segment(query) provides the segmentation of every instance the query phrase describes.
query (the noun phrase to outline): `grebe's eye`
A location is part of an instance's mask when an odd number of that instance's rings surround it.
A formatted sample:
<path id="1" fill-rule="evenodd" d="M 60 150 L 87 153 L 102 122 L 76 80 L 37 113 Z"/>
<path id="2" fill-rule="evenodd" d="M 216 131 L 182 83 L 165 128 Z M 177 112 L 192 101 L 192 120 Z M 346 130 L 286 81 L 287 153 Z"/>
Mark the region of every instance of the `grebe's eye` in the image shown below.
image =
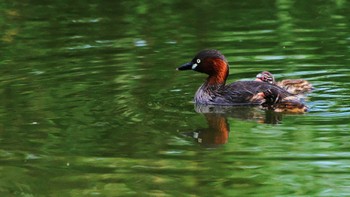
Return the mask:
<path id="1" fill-rule="evenodd" d="M 197 62 L 192 65 L 192 70 L 195 70 L 198 65 L 201 61 L 202 60 L 198 59 L 195 61 Z"/>

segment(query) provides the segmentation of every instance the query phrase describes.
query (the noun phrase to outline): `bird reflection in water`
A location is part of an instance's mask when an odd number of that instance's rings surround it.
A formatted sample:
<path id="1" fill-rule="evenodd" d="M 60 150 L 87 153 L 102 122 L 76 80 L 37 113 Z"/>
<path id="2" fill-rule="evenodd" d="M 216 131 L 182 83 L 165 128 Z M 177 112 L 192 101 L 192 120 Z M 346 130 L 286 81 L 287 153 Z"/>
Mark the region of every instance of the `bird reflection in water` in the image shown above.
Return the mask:
<path id="1" fill-rule="evenodd" d="M 228 141 L 230 130 L 229 124 L 227 118 L 229 117 L 246 120 L 252 120 L 260 123 L 273 124 L 278 124 L 282 118 L 282 114 L 271 111 L 264 111 L 257 107 L 239 106 L 212 106 L 195 104 L 195 109 L 197 113 L 201 113 L 205 116 L 208 126 L 207 128 L 199 128 L 192 132 L 185 133 L 187 135 L 193 137 L 196 141 L 204 146 L 211 147 L 215 147 L 227 143 Z"/>

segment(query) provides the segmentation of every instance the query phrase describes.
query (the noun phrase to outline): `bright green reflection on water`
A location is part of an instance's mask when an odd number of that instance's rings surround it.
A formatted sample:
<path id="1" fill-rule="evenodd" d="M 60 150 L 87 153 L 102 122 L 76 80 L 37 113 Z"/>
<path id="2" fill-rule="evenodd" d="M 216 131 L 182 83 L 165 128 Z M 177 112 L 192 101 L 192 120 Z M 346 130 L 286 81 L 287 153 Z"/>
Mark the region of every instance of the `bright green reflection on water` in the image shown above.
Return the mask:
<path id="1" fill-rule="evenodd" d="M 230 1 L 206 2 L 169 1 L 165 3 L 120 1 L 116 2 L 70 2 L 61 0 L 54 2 L 0 2 L 0 48 L 1 52 L 0 107 L 0 196 L 190 196 L 323 196 L 348 196 L 350 174 L 349 95 L 349 3 L 343 0 L 325 1 L 295 1 L 291 0 L 234 2 Z M 174 70 L 177 66 L 191 59 L 195 53 L 204 48 L 217 48 L 225 54 L 230 63 L 231 74 L 228 81 L 253 79 L 259 71 L 268 70 L 274 73 L 277 79 L 294 78 L 306 78 L 316 87 L 305 101 L 310 108 L 310 113 L 302 115 L 279 114 L 268 112 L 255 108 L 196 108 L 191 101 L 196 90 L 206 77 L 195 72 L 179 73 Z"/>

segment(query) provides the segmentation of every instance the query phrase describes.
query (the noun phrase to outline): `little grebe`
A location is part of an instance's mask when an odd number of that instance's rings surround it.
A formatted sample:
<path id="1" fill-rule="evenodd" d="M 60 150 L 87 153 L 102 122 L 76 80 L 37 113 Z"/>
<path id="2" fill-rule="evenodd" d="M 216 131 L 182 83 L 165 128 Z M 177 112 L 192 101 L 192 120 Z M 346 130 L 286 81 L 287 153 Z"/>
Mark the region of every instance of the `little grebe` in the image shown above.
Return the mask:
<path id="1" fill-rule="evenodd" d="M 277 82 L 276 82 L 274 77 L 271 73 L 267 71 L 263 71 L 256 76 L 256 81 L 260 81 L 265 82 L 276 85 L 283 88 L 292 94 L 297 94 L 309 92 L 313 89 L 312 85 L 307 81 L 303 79 L 288 79 Z"/>
<path id="2" fill-rule="evenodd" d="M 195 95 L 194 99 L 196 104 L 217 105 L 261 105 L 266 108 L 274 110 L 276 106 L 280 103 L 291 99 L 292 94 L 281 88 L 272 84 L 259 81 L 239 81 L 226 85 L 225 85 L 229 72 L 229 66 L 225 57 L 218 50 L 203 50 L 194 57 L 191 62 L 182 65 L 176 70 L 193 70 L 198 72 L 205 73 L 209 75 L 206 81 L 200 86 Z M 304 106 L 296 97 L 292 99 L 293 103 L 297 103 L 301 106 Z"/>

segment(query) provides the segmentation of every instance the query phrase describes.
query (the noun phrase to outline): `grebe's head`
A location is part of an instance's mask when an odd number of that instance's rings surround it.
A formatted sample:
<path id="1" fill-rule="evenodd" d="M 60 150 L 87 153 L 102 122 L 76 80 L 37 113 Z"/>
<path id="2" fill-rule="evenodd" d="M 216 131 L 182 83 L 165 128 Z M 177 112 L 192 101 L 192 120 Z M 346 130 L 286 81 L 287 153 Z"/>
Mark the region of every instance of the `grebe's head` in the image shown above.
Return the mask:
<path id="1" fill-rule="evenodd" d="M 217 50 L 211 49 L 209 50 L 205 50 L 201 51 L 193 58 L 191 62 L 186 63 L 177 68 L 177 70 L 193 70 L 198 72 L 205 73 L 209 75 L 210 82 L 215 83 L 225 83 L 227 77 L 229 73 L 229 66 L 227 61 L 225 57 Z"/>

